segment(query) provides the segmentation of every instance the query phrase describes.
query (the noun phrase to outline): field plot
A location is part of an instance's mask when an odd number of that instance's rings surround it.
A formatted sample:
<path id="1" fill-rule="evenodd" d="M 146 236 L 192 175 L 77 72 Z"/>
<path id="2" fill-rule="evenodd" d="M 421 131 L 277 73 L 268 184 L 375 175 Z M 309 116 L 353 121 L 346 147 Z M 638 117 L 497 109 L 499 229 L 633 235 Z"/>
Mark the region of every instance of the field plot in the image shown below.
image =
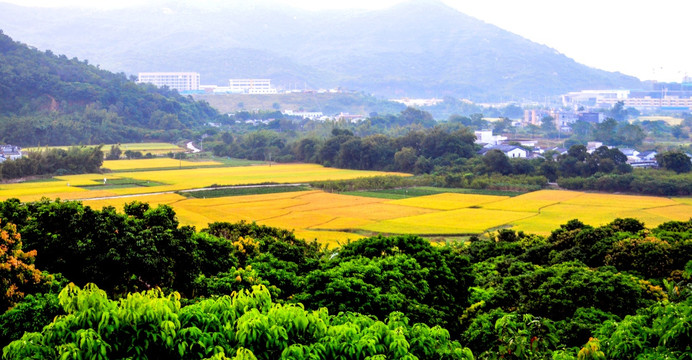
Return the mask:
<path id="1" fill-rule="evenodd" d="M 676 205 L 677 203 L 672 199 L 663 197 L 624 195 L 608 194 L 592 193 L 584 193 L 581 195 L 561 202 L 565 204 L 582 205 L 591 207 L 598 206 L 625 207 L 624 208 L 640 209 Z"/>
<path id="2" fill-rule="evenodd" d="M 653 215 L 662 217 L 667 219 L 679 221 L 687 221 L 692 218 L 692 205 L 672 205 L 674 206 L 669 206 L 647 209 L 646 208 L 645 212 Z"/>
<path id="3" fill-rule="evenodd" d="M 445 211 L 415 216 L 392 219 L 383 221 L 368 225 L 363 226 L 362 229 L 370 231 L 383 233 L 404 234 L 437 235 L 442 234 L 462 234 L 481 233 L 488 229 L 499 227 L 518 220 L 535 215 L 531 213 L 480 209 L 462 208 L 464 209 Z"/>
<path id="4" fill-rule="evenodd" d="M 692 197 L 681 197 L 677 198 L 671 198 L 675 201 L 682 204 L 692 205 Z"/>
<path id="5" fill-rule="evenodd" d="M 450 210 L 476 206 L 481 204 L 493 202 L 509 198 L 506 196 L 481 195 L 473 194 L 440 193 L 442 194 L 431 195 L 398 200 L 389 201 L 388 204 L 409 206 L 440 210 Z"/>
<path id="6" fill-rule="evenodd" d="M 129 143 L 119 144 L 120 149 L 124 152 L 128 150 L 133 151 L 138 151 L 144 154 L 149 153 L 156 155 L 166 154 L 170 152 L 183 152 L 187 150 L 174 144 L 166 143 L 154 142 L 152 143 Z M 22 149 L 22 151 L 31 152 L 39 151 L 45 149 L 52 149 L 56 148 L 66 150 L 71 146 L 51 146 L 49 147 L 31 147 Z M 102 151 L 106 152 L 110 150 L 112 146 L 117 144 L 107 144 L 102 147 Z M 93 148 L 97 145 L 85 145 L 85 147 Z"/>
<path id="7" fill-rule="evenodd" d="M 625 207 L 579 205 L 563 203 L 548 206 L 542 209 L 540 214 L 515 222 L 514 230 L 521 230 L 529 233 L 548 234 L 553 230 L 572 219 L 578 219 L 586 224 L 594 226 L 604 225 L 617 218 L 622 218 L 629 217 L 636 218 L 643 222 L 650 227 L 654 227 L 666 221 L 673 220 L 643 210 Z"/>
<path id="8" fill-rule="evenodd" d="M 148 169 L 165 168 L 172 168 L 214 166 L 219 166 L 223 164 L 215 161 L 196 161 L 180 160 L 164 157 L 160 158 L 144 159 L 120 160 L 108 160 L 104 161 L 102 167 L 115 171 Z"/>
<path id="9" fill-rule="evenodd" d="M 572 191 L 548 190 L 542 190 L 528 193 L 507 199 L 489 203 L 483 204 L 481 208 L 500 210 L 533 212 L 537 213 L 542 208 L 549 205 L 555 204 L 575 198 L 584 194 L 583 193 Z"/>
<path id="10" fill-rule="evenodd" d="M 371 171 L 363 171 L 328 168 L 313 164 L 281 164 L 279 165 L 268 165 L 233 167 L 193 168 L 187 169 L 120 172 L 116 173 L 71 175 L 56 177 L 59 181 L 49 180 L 42 182 L 37 182 L 13 184 L 5 184 L 0 186 L 0 199 L 16 197 L 24 201 L 38 200 L 42 196 L 53 198 L 59 197 L 66 198 L 65 194 L 80 191 L 81 195 L 70 199 L 85 199 L 106 196 L 126 195 L 156 193 L 208 187 L 214 184 L 221 185 L 240 185 L 270 183 L 302 183 L 314 181 L 339 180 L 382 175 L 395 175 L 408 176 L 408 174 L 390 173 Z M 159 185 L 149 186 L 134 186 L 108 189 L 108 194 L 97 193 L 97 187 L 89 191 L 82 189 L 75 189 L 74 186 L 90 186 L 102 184 L 105 177 L 107 181 L 119 179 L 133 179 L 144 183 L 148 181 Z"/>

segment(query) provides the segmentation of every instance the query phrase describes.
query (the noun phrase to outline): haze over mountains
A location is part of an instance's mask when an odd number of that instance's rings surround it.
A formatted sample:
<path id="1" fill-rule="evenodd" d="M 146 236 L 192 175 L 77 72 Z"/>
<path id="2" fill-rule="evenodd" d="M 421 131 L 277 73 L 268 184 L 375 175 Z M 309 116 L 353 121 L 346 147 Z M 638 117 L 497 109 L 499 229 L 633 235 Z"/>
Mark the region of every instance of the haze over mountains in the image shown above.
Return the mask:
<path id="1" fill-rule="evenodd" d="M 256 77 L 271 78 L 274 85 L 283 88 L 323 88 L 340 87 L 387 96 L 453 96 L 479 100 L 489 100 L 531 98 L 536 99 L 582 89 L 597 88 L 638 88 L 642 83 L 634 77 L 595 69 L 578 63 L 554 50 L 463 14 L 437 1 L 413 1 L 382 10 L 336 11 L 313 12 L 264 1 L 242 3 L 207 0 L 201 2 L 167 1 L 135 8 L 108 10 L 22 7 L 0 3 L 0 22 L 5 33 L 24 43 L 71 57 L 86 59 L 102 68 L 131 75 L 146 71 L 195 71 L 201 74 L 203 84 L 226 85 L 229 78 Z"/>

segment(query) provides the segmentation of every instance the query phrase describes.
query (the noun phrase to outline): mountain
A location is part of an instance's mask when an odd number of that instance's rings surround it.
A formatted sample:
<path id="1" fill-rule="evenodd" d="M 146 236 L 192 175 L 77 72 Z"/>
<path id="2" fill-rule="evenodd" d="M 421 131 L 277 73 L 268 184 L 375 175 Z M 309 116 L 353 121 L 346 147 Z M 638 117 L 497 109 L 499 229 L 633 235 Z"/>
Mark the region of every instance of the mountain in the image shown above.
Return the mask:
<path id="1" fill-rule="evenodd" d="M 92 10 L 61 8 L 30 8 L 0 3 L 0 20 L 5 32 L 42 49 L 49 49 L 87 59 L 108 69 L 134 74 L 147 71 L 195 71 L 200 73 L 204 84 L 226 85 L 229 78 L 254 77 L 271 78 L 275 85 L 284 88 L 308 86 L 314 88 L 338 86 L 388 96 L 454 96 L 480 100 L 529 97 L 538 98 L 588 88 L 636 88 L 641 85 L 639 79 L 619 73 L 607 72 L 582 65 L 550 48 L 536 43 L 461 13 L 437 1 L 412 1 L 381 10 L 307 11 L 263 0 L 244 2 L 209 0 L 190 2 L 178 0 L 115 10 Z"/>
<path id="2" fill-rule="evenodd" d="M 0 30 L 0 142 L 23 146 L 88 144 L 130 142 L 153 138 L 171 140 L 189 136 L 189 129 L 201 126 L 219 114 L 207 104 L 195 101 L 166 89 L 159 89 L 151 85 L 137 85 L 122 73 L 116 74 L 75 59 L 69 59 L 64 55 L 56 55 L 50 50 L 43 52 L 14 41 Z"/>

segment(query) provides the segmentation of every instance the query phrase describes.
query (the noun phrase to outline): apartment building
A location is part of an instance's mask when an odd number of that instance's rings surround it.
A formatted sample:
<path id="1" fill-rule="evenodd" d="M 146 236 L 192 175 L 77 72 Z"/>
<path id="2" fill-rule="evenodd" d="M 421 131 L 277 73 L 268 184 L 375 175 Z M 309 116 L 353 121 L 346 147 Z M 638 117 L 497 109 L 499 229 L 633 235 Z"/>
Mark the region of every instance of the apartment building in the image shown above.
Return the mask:
<path id="1" fill-rule="evenodd" d="M 158 87 L 166 86 L 171 89 L 174 89 L 180 92 L 193 91 L 198 91 L 200 88 L 200 74 L 195 72 L 143 72 L 138 74 L 138 78 L 137 83 L 150 83 Z"/>
<path id="2" fill-rule="evenodd" d="M 250 94 L 276 94 L 277 90 L 271 87 L 271 79 L 229 79 L 229 88 L 230 92 L 238 92 Z"/>

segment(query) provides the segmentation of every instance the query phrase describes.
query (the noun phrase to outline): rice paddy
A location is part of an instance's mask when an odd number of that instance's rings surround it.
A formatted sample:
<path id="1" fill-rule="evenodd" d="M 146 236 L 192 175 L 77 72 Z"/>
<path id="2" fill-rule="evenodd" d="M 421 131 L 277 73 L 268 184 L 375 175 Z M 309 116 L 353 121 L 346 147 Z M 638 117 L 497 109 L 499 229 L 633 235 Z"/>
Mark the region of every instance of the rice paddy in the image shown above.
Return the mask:
<path id="1" fill-rule="evenodd" d="M 336 169 L 309 164 L 262 165 L 233 167 L 215 162 L 189 162 L 168 159 L 122 160 L 106 163 L 119 171 L 114 173 L 59 176 L 49 180 L 0 185 L 0 200 L 15 197 L 23 201 L 35 201 L 45 197 L 65 200 L 80 199 L 87 205 L 97 208 L 112 206 L 121 211 L 124 204 L 134 201 L 148 202 L 153 206 L 164 204 L 173 207 L 181 224 L 204 228 L 211 222 L 222 221 L 234 222 L 245 221 L 294 230 L 298 236 L 333 246 L 373 234 L 415 234 L 431 238 L 453 239 L 503 228 L 510 228 L 531 233 L 548 234 L 562 224 L 576 218 L 587 224 L 596 226 L 606 224 L 619 217 L 634 217 L 653 227 L 670 220 L 686 220 L 692 217 L 692 198 L 672 198 L 589 193 L 555 190 L 542 190 L 511 197 L 504 194 L 477 194 L 456 189 L 420 188 L 381 192 L 334 194 L 302 187 L 292 189 L 285 186 L 281 192 L 243 190 L 200 192 L 193 197 L 181 195 L 176 191 L 225 185 L 304 183 L 313 181 L 347 179 L 386 174 L 381 172 Z M 389 195 L 401 195 L 405 198 L 394 199 Z"/>
<path id="2" fill-rule="evenodd" d="M 314 181 L 351 179 L 353 178 L 391 174 L 382 172 L 351 170 L 328 168 L 312 164 L 280 164 L 276 165 L 242 166 L 238 167 L 210 167 L 166 170 L 126 171 L 115 173 L 58 176 L 49 181 L 0 185 L 0 200 L 14 197 L 24 201 L 38 200 L 42 196 L 53 198 L 87 199 L 96 197 L 170 192 L 191 189 L 209 187 L 215 185 L 239 185 L 273 183 L 304 183 Z M 100 189 L 96 185 L 107 185 L 110 180 L 131 179 L 144 183 L 148 181 L 158 185 L 150 186 L 137 186 L 117 188 L 108 188 L 106 193 L 97 193 Z M 74 188 L 79 186 L 94 186 L 88 190 Z M 80 192 L 79 196 L 75 197 L 70 194 Z M 398 174 L 404 177 L 408 174 Z"/>
<path id="3" fill-rule="evenodd" d="M 106 152 L 110 150 L 113 145 L 118 145 L 122 152 L 129 151 L 137 151 L 145 154 L 150 153 L 153 155 L 159 155 L 166 154 L 170 152 L 182 152 L 187 150 L 174 144 L 157 142 L 153 142 L 151 143 L 135 143 L 113 144 L 107 144 L 102 147 L 102 151 Z M 71 146 L 49 146 L 47 147 L 35 147 L 23 148 L 22 151 L 31 152 L 39 151 L 45 149 L 52 149 L 56 148 L 66 150 Z M 84 145 L 87 147 L 94 147 L 97 145 Z"/>
<path id="4" fill-rule="evenodd" d="M 218 166 L 223 164 L 215 161 L 195 161 L 181 160 L 170 158 L 153 158 L 149 159 L 114 160 L 105 160 L 102 167 L 114 171 L 137 170 L 143 169 L 172 168 L 183 168 L 209 166 Z"/>

